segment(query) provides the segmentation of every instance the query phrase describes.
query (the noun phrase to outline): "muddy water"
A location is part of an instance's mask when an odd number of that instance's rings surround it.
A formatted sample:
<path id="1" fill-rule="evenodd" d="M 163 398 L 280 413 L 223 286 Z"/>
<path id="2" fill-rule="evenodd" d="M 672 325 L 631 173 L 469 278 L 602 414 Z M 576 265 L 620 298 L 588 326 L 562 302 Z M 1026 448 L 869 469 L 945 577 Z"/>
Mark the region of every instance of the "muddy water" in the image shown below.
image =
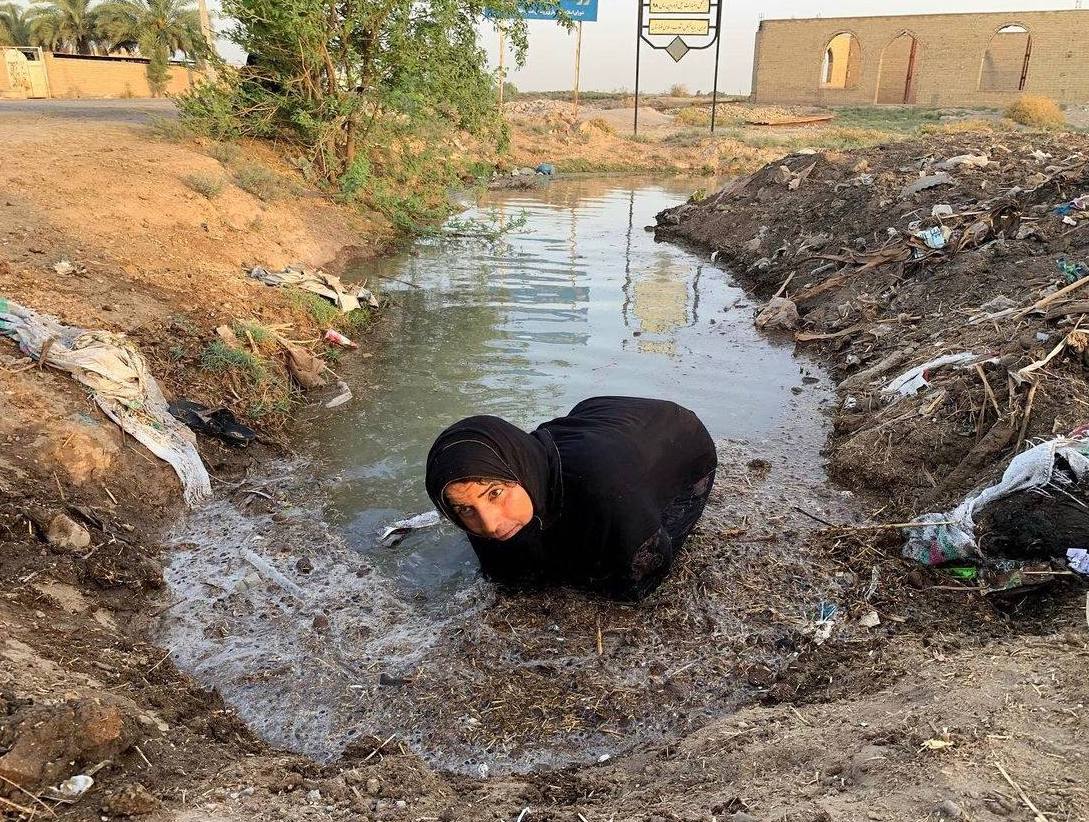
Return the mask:
<path id="1" fill-rule="evenodd" d="M 492 194 L 462 218 L 525 222 L 500 242 L 433 240 L 357 271 L 396 304 L 377 331 L 381 343 L 370 357 L 347 354 L 336 367 L 355 390 L 355 400 L 335 410 L 311 409 L 298 434 L 300 459 L 266 468 L 179 525 L 167 578 L 178 605 L 163 616 L 162 632 L 179 665 L 213 686 L 269 741 L 325 760 L 358 740 L 395 738 L 441 767 L 476 773 L 549 767 L 615 755 L 644 739 L 679 733 L 754 696 L 758 691 L 740 671 L 784 669 L 795 657 L 811 626 L 813 605 L 834 598 L 835 580 L 793 548 L 806 525 L 790 512 L 799 501 L 814 512 L 842 516 L 842 499 L 824 485 L 819 453 L 825 434 L 821 405 L 831 396 L 825 378 L 786 346 L 753 331 L 751 303 L 729 274 L 682 248 L 656 243 L 646 227 L 660 209 L 686 199 L 693 185 L 615 179 L 558 182 L 543 190 Z M 528 427 L 561 413 L 595 393 L 667 397 L 696 410 L 721 445 L 720 485 L 681 568 L 653 600 L 637 608 L 601 602 L 568 591 L 501 597 L 478 576 L 466 539 L 447 525 L 415 533 L 393 548 L 377 548 L 375 534 L 387 522 L 429 508 L 422 486 L 423 461 L 434 434 L 462 415 L 493 412 Z"/>
<path id="2" fill-rule="evenodd" d="M 543 190 L 492 195 L 467 215 L 494 224 L 525 220 L 525 227 L 495 245 L 432 241 L 359 271 L 400 306 L 383 332 L 387 340 L 372 360 L 346 365 L 356 382 L 377 387 L 342 413 L 322 415 L 310 433 L 309 449 L 337 477 L 329 492 L 327 509 L 350 543 L 370 555 L 377 566 L 409 590 L 451 587 L 476 574 L 468 543 L 450 528 L 413 535 L 395 550 L 372 550 L 374 532 L 387 521 L 431 507 L 420 483 L 427 450 L 434 436 L 448 424 L 473 413 L 497 414 L 528 428 L 567 411 L 584 397 L 603 394 L 666 397 L 695 410 L 715 437 L 766 438 L 783 430 L 800 405 L 793 392 L 810 372 L 786 346 L 772 344 L 753 329 L 749 302 L 727 273 L 675 245 L 657 243 L 646 229 L 658 211 L 688 197 L 697 183 L 583 180 L 555 184 Z M 812 394 L 800 403 L 811 407 Z"/>

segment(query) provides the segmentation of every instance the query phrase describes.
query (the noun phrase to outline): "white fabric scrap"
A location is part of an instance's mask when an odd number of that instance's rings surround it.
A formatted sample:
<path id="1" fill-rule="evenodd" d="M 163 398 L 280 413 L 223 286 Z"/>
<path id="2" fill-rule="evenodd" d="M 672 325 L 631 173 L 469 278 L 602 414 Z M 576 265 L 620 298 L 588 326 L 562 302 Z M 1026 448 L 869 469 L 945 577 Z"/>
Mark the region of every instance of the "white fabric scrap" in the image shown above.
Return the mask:
<path id="1" fill-rule="evenodd" d="M 278 272 L 271 272 L 257 265 L 248 274 L 270 286 L 299 288 L 326 298 L 340 309 L 342 313 L 348 313 L 361 307 L 361 301 L 373 307 L 380 306 L 377 297 L 368 289 L 362 286 L 350 289 L 341 282 L 340 278 L 320 270 L 311 272 L 290 267 Z"/>
<path id="2" fill-rule="evenodd" d="M 908 539 L 903 551 L 905 557 L 930 565 L 936 565 L 947 561 L 979 555 L 975 532 L 975 515 L 977 511 L 994 502 L 1018 492 L 1042 489 L 1052 483 L 1062 485 L 1070 482 L 1064 472 L 1055 473 L 1056 459 L 1061 457 L 1079 483 L 1089 474 L 1089 433 L 1074 437 L 1061 437 L 1040 444 L 1014 457 L 998 483 L 970 495 L 955 509 L 949 512 L 925 514 L 915 520 L 925 525 L 905 529 Z"/>
<path id="3" fill-rule="evenodd" d="M 186 502 L 192 506 L 211 494 L 209 475 L 197 451 L 195 434 L 169 413 L 166 401 L 137 347 L 123 335 L 66 326 L 50 315 L 42 314 L 13 302 L 0 299 L 0 332 L 15 340 L 23 352 L 38 361 L 46 345 L 46 365 L 70 373 L 74 379 L 91 389 L 95 401 L 107 416 L 157 456 L 170 464 L 181 480 Z"/>
<path id="4" fill-rule="evenodd" d="M 968 352 L 946 355 L 914 367 L 892 381 L 883 389 L 883 393 L 898 393 L 903 396 L 913 396 L 928 385 L 928 381 L 925 376 L 925 372 L 947 365 L 963 366 L 974 363 L 978 358 L 975 354 Z"/>

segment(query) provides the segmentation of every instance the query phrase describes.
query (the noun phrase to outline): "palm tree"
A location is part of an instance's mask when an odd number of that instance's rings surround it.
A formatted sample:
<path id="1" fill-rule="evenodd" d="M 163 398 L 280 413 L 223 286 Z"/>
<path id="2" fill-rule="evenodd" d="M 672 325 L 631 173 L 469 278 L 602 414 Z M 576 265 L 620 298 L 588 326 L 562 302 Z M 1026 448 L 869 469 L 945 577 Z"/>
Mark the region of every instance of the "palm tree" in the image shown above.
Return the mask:
<path id="1" fill-rule="evenodd" d="M 46 0 L 31 7 L 28 14 L 31 38 L 34 43 L 54 51 L 93 54 L 98 37 L 98 20 L 97 10 L 90 7 L 93 0 Z"/>
<path id="2" fill-rule="evenodd" d="M 27 10 L 12 2 L 0 5 L 0 46 L 7 45 L 12 46 L 26 46 L 31 45 L 30 19 Z"/>
<path id="3" fill-rule="evenodd" d="M 166 84 L 169 60 L 177 51 L 198 59 L 204 52 L 205 42 L 202 34 L 199 13 L 188 0 L 109 0 L 97 8 L 102 33 L 108 38 L 112 49 L 136 50 L 149 60 L 147 75 L 153 92 L 158 94 Z"/>

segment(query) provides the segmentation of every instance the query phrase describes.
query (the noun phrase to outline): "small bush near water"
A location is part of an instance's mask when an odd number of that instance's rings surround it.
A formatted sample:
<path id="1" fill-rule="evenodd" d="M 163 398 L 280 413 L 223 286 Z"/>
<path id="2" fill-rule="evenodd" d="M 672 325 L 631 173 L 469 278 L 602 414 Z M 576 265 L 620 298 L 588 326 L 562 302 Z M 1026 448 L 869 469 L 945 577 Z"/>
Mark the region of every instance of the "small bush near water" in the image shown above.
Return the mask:
<path id="1" fill-rule="evenodd" d="M 1020 124 L 1035 127 L 1049 129 L 1056 129 L 1064 127 L 1066 123 L 1066 118 L 1064 113 L 1057 103 L 1049 98 L 1041 96 L 1025 95 L 1008 107 L 1005 112 L 1006 117 Z"/>
<path id="2" fill-rule="evenodd" d="M 237 169 L 234 175 L 234 181 L 238 187 L 266 202 L 270 202 L 282 195 L 287 184 L 279 175 L 262 167 L 253 165 L 248 165 Z"/>

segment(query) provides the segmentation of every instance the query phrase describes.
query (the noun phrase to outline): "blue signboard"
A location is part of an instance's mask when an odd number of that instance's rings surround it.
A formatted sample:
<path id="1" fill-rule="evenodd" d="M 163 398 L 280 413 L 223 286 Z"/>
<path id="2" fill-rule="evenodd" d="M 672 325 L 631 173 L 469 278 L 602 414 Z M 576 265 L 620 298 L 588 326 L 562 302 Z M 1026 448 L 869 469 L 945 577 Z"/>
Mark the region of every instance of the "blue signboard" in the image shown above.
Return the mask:
<path id="1" fill-rule="evenodd" d="M 597 22 L 598 0 L 560 0 L 559 6 L 574 22 Z M 528 9 L 523 9 L 523 17 L 527 20 L 555 20 L 557 16 L 555 7 L 543 11 Z"/>

